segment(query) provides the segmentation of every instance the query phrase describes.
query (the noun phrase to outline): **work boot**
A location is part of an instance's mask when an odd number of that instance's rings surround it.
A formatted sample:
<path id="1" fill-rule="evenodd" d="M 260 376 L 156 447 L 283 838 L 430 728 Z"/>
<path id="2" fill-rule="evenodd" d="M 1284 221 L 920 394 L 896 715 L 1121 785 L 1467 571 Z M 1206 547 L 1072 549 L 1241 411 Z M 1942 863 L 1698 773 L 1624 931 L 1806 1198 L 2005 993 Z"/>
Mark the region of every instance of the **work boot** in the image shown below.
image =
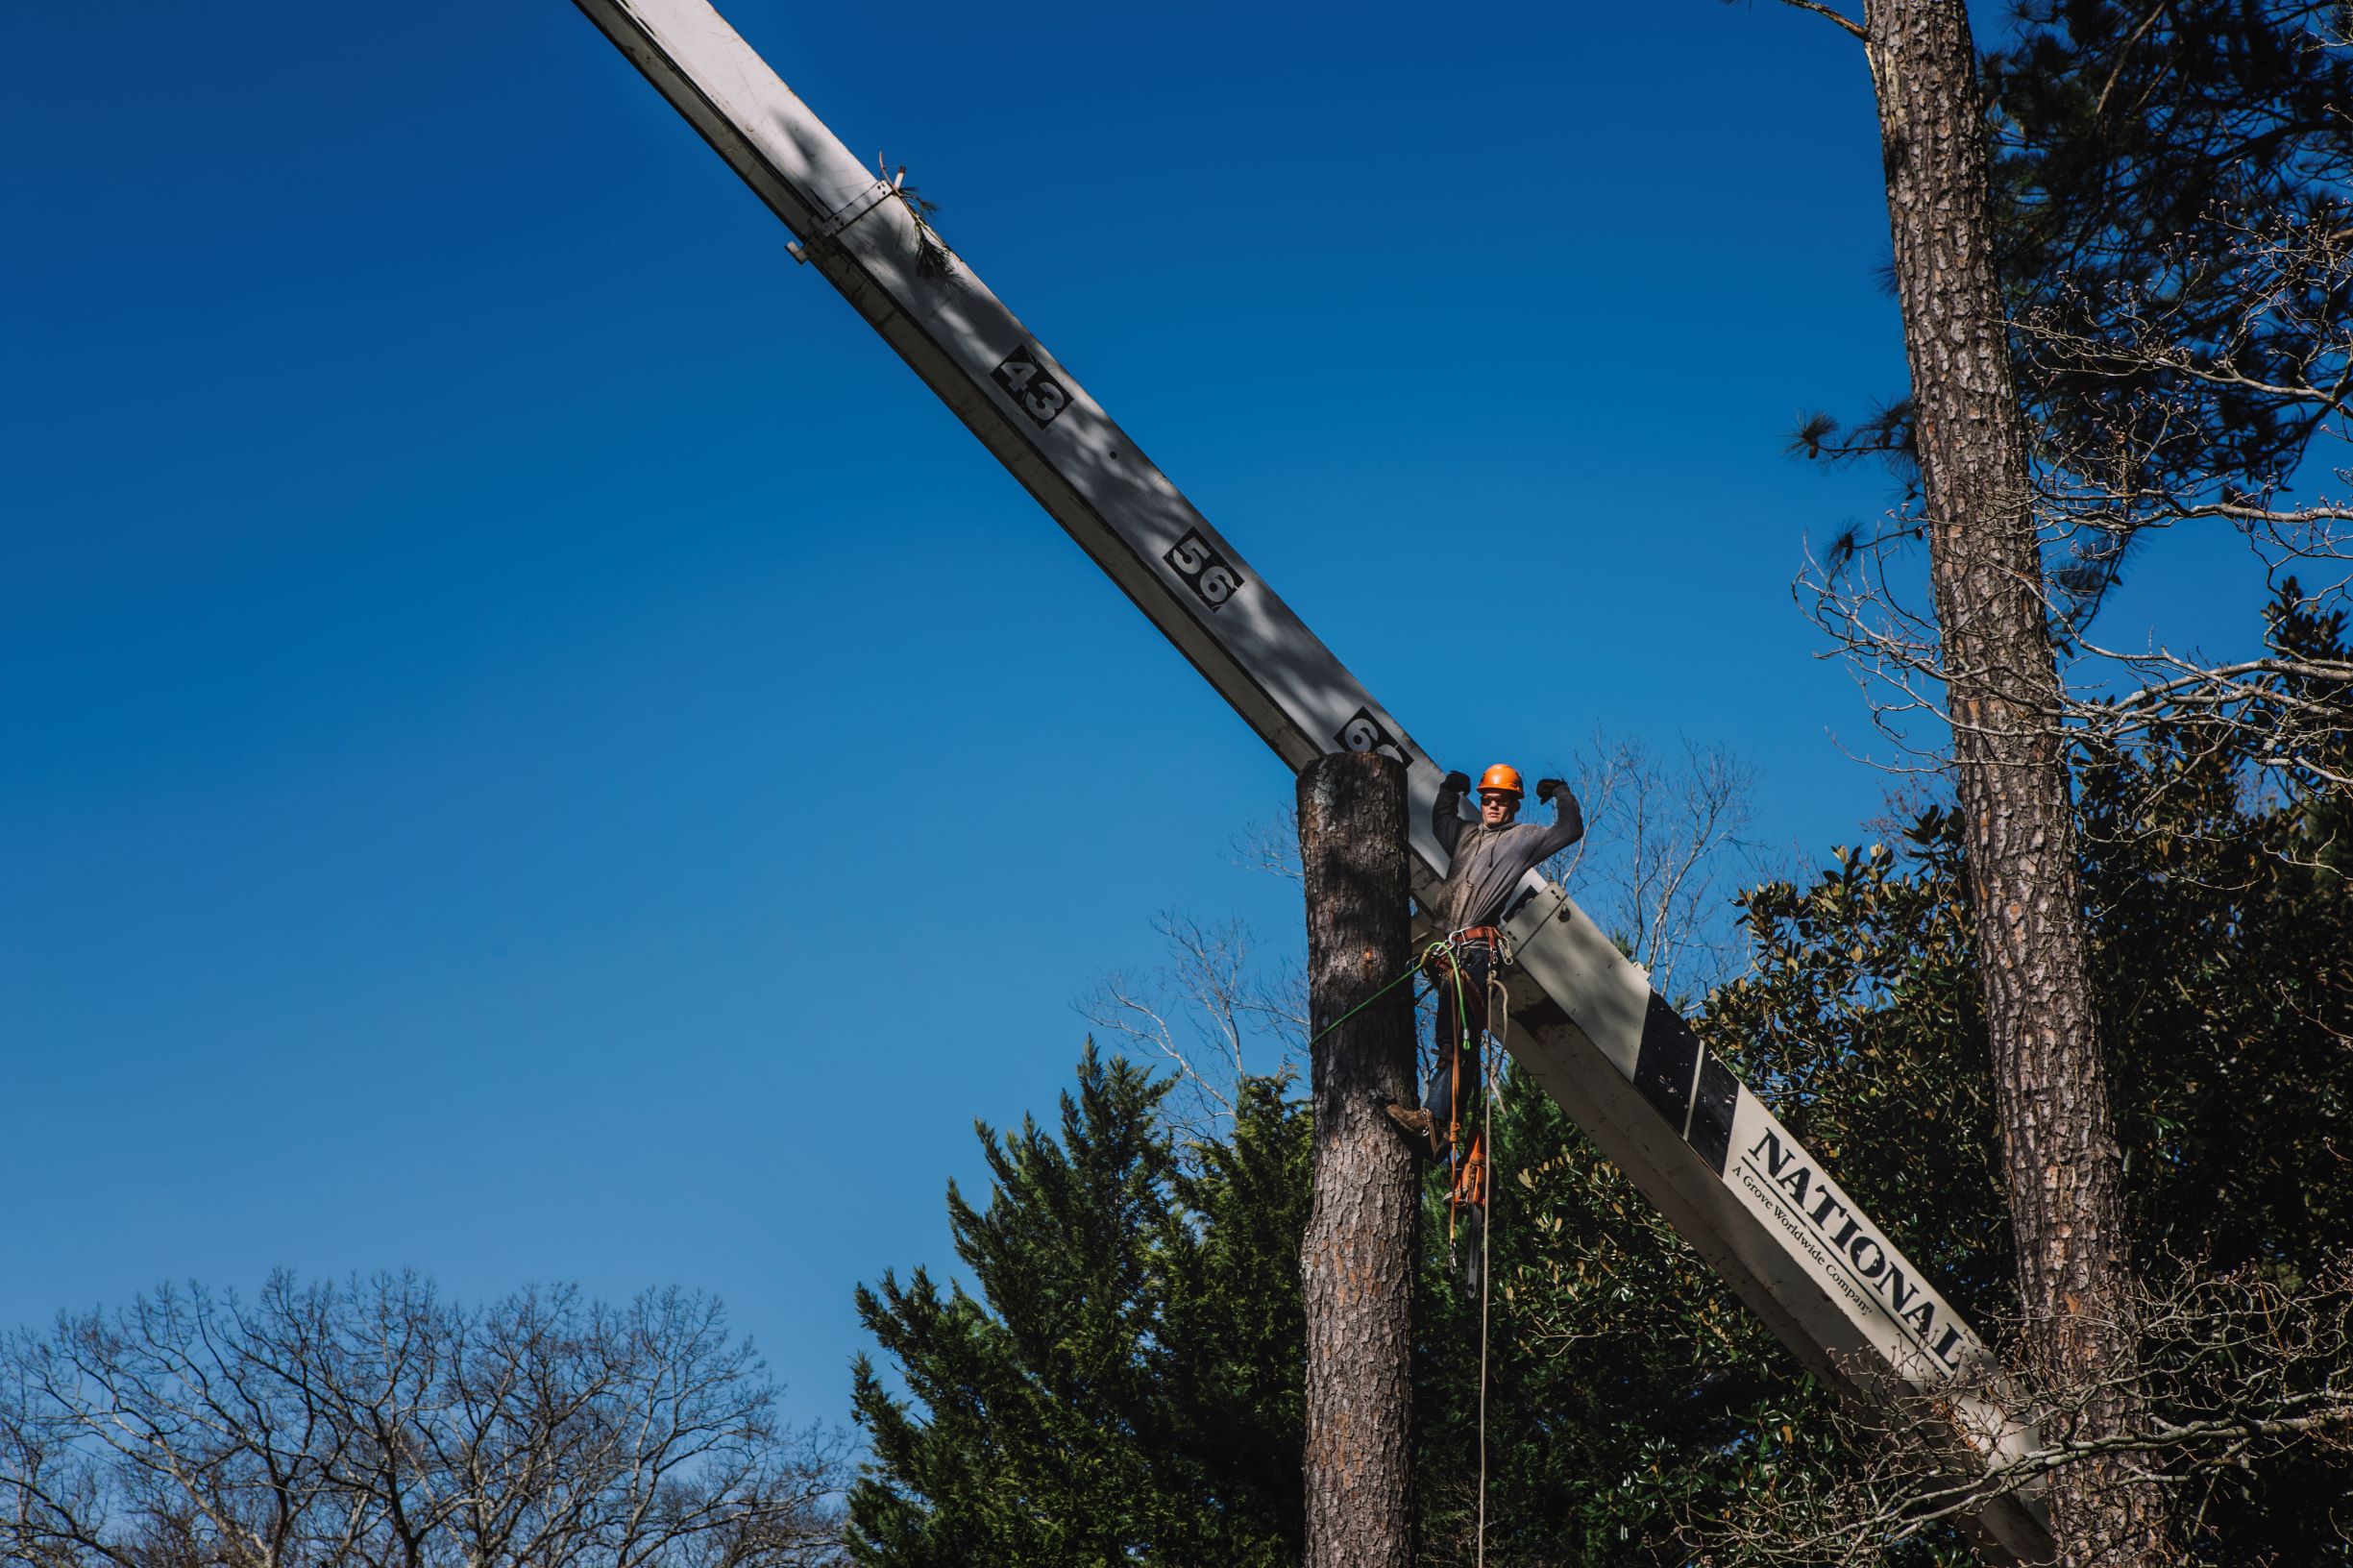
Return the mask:
<path id="1" fill-rule="evenodd" d="M 1392 1099 L 1385 1098 L 1381 1102 L 1383 1110 L 1397 1126 L 1419 1141 L 1434 1159 L 1440 1154 L 1439 1134 L 1430 1112 L 1424 1108 L 1409 1108 Z"/>

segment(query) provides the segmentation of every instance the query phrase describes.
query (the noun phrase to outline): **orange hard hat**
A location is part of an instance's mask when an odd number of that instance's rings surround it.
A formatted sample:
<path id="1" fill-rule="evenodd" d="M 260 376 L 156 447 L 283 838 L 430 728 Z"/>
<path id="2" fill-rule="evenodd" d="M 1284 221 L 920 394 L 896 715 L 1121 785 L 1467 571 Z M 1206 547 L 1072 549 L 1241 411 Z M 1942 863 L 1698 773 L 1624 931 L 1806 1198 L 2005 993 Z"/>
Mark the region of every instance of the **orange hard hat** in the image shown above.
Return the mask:
<path id="1" fill-rule="evenodd" d="M 1517 770 L 1508 765 L 1499 763 L 1486 769 L 1480 779 L 1479 792 L 1483 795 L 1488 793 L 1505 793 L 1516 797 L 1524 796 L 1522 777 Z"/>

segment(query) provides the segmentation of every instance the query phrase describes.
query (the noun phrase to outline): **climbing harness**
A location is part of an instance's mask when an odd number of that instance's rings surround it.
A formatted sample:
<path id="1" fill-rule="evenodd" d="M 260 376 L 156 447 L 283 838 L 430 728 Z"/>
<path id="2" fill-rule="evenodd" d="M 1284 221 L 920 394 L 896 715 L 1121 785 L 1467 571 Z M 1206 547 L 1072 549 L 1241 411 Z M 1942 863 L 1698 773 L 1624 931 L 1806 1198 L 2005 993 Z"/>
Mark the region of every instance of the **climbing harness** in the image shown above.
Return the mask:
<path id="1" fill-rule="evenodd" d="M 1483 926 L 1452 933 L 1425 953 L 1442 953 L 1446 966 L 1441 979 L 1453 983 L 1455 1040 L 1446 1067 L 1449 1077 L 1447 1152 L 1450 1170 L 1448 1257 L 1450 1269 L 1462 1261 L 1468 1281 L 1483 1288 L 1486 1223 L 1491 1184 L 1491 1097 L 1484 1090 L 1486 1055 L 1481 1051 L 1474 1058 L 1481 1063 L 1482 1107 L 1487 1110 L 1487 1125 L 1474 1130 L 1466 1149 L 1462 1130 L 1464 1057 L 1478 1051 L 1466 1000 L 1464 968 L 1458 948 L 1467 940 L 1483 943 L 1489 950 L 1484 974 L 1479 979 L 1483 1016 L 1479 1029 L 1502 1048 L 1508 1023 L 1496 1027 L 1498 1017 L 1507 1019 L 1507 998 L 1501 972 L 1511 961 L 1508 943 L 1498 928 Z M 1467 1234 L 1462 1259 L 1457 1258 L 1458 1230 Z"/>

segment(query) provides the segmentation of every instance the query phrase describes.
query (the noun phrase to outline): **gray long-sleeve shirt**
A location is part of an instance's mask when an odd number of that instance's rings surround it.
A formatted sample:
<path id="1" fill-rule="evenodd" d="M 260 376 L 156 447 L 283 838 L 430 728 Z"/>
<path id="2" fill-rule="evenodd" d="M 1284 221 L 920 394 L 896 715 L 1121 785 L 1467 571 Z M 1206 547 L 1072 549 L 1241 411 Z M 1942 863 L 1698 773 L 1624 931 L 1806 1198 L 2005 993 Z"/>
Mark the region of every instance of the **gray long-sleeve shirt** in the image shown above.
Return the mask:
<path id="1" fill-rule="evenodd" d="M 1442 785 L 1433 808 L 1432 827 L 1438 844 L 1451 857 L 1437 910 L 1449 932 L 1494 923 L 1512 889 L 1526 872 L 1582 837 L 1581 811 L 1573 795 L 1564 787 L 1555 796 L 1556 819 L 1551 826 L 1515 822 L 1493 828 L 1464 819 L 1460 812 L 1464 792 Z"/>

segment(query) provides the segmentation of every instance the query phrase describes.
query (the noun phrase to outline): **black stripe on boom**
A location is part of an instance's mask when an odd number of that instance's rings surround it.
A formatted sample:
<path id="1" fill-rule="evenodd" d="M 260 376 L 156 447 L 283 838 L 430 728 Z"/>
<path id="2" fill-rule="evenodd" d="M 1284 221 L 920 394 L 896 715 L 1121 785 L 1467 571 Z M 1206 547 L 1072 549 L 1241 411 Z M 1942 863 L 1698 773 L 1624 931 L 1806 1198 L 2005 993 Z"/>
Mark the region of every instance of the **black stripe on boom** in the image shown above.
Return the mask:
<path id="1" fill-rule="evenodd" d="M 1684 1134 L 1702 1047 L 1682 1018 L 1654 992 L 1650 992 L 1634 1073 L 1634 1087 L 1680 1139 Z"/>
<path id="2" fill-rule="evenodd" d="M 1697 1095 L 1687 1140 L 1720 1177 L 1725 1173 L 1737 1102 L 1742 1086 L 1731 1070 L 1711 1053 L 1705 1056 L 1700 1071 Z"/>

